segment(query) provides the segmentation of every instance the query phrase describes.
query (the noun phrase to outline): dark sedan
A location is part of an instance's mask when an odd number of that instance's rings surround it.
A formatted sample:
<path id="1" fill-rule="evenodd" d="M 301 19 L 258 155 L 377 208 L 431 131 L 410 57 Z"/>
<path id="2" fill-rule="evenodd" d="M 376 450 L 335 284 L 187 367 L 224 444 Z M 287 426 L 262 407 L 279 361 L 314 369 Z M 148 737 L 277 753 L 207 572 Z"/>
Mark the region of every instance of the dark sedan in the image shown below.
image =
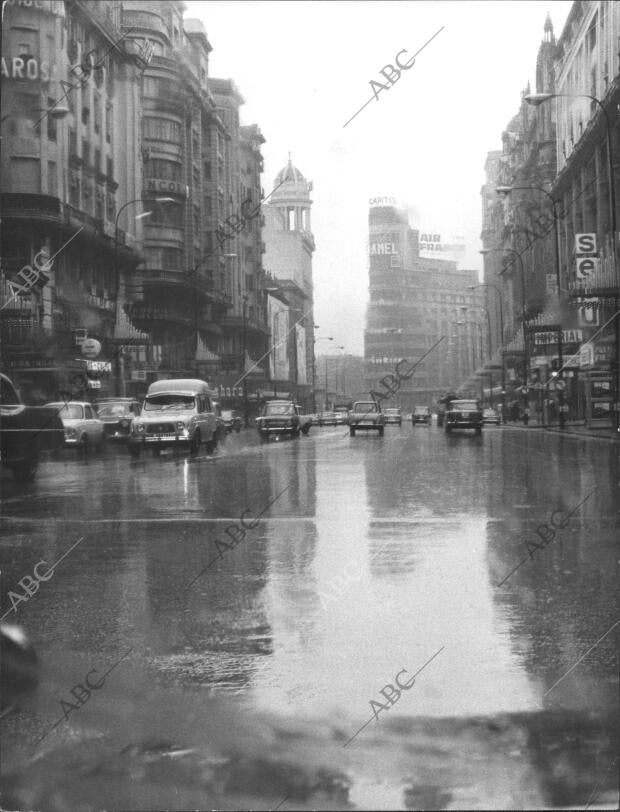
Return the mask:
<path id="1" fill-rule="evenodd" d="M 226 432 L 231 433 L 234 431 L 239 433 L 243 425 L 243 421 L 238 411 L 232 410 L 222 410 L 222 419 Z"/>
<path id="2" fill-rule="evenodd" d="M 134 417 L 139 416 L 141 409 L 139 402 L 131 398 L 109 398 L 100 400 L 96 405 L 98 417 L 104 423 L 104 435 L 106 440 L 117 441 L 127 441 L 131 433 L 131 428 Z"/>
<path id="3" fill-rule="evenodd" d="M 475 430 L 477 434 L 481 434 L 483 425 L 483 415 L 481 406 L 479 402 L 475 400 L 453 400 L 448 403 L 445 415 L 445 430 L 448 434 L 454 429 L 462 429 L 466 428 Z"/>

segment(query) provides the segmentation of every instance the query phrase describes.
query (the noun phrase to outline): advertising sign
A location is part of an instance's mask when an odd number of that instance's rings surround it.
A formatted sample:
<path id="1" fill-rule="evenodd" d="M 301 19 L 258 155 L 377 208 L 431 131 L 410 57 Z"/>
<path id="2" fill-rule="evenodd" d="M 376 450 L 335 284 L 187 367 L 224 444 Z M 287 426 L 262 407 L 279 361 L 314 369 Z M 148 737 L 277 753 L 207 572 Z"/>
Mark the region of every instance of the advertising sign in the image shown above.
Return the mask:
<path id="1" fill-rule="evenodd" d="M 83 355 L 89 358 L 95 358 L 101 351 L 101 346 L 100 342 L 93 338 L 87 338 L 82 342 L 81 349 Z"/>
<path id="2" fill-rule="evenodd" d="M 575 253 L 578 257 L 587 254 L 592 255 L 597 253 L 597 237 L 596 233 L 582 233 L 578 234 L 575 234 Z"/>

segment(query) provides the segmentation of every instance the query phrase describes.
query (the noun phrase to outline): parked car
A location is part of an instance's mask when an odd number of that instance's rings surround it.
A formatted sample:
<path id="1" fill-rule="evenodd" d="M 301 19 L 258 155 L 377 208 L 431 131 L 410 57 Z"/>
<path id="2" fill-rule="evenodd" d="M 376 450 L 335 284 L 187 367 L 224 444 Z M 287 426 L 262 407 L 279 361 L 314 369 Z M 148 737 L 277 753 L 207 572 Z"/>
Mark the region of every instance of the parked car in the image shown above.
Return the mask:
<path id="1" fill-rule="evenodd" d="M 376 430 L 381 437 L 384 433 L 385 417 L 382 413 L 380 403 L 376 401 L 358 401 L 353 404 L 353 407 L 349 414 L 348 420 L 350 436 L 354 437 L 357 430 Z"/>
<path id="2" fill-rule="evenodd" d="M 483 411 L 483 424 L 491 424 L 500 425 L 500 418 L 498 412 L 492 408 L 488 408 Z"/>
<path id="3" fill-rule="evenodd" d="M 477 434 L 481 434 L 483 424 L 481 404 L 475 400 L 452 400 L 447 404 L 445 416 L 445 431 L 449 434 L 453 429 L 474 428 Z"/>
<path id="4" fill-rule="evenodd" d="M 430 408 L 427 406 L 415 406 L 411 417 L 413 426 L 417 423 L 423 423 L 430 426 L 432 416 Z"/>
<path id="5" fill-rule="evenodd" d="M 138 457 L 142 451 L 150 447 L 155 455 L 159 454 L 162 448 L 189 448 L 191 455 L 199 454 L 200 445 L 204 443 L 208 453 L 213 453 L 218 443 L 218 427 L 216 411 L 217 403 L 217 394 L 208 387 L 207 383 L 199 379 L 158 380 L 150 385 L 145 398 L 140 416 L 134 419 L 128 446 L 132 457 Z"/>
<path id="6" fill-rule="evenodd" d="M 54 402 L 46 404 L 49 408 L 56 409 L 64 428 L 64 443 L 66 447 L 76 447 L 78 454 L 86 455 L 92 446 L 99 451 L 103 449 L 105 441 L 104 424 L 98 416 L 96 408 L 93 404 L 83 401 L 70 401 L 66 402 Z"/>
<path id="7" fill-rule="evenodd" d="M 333 425 L 333 426 L 337 425 L 337 416 L 335 412 L 331 411 L 325 411 L 320 415 L 319 422 L 319 426 Z"/>
<path id="8" fill-rule="evenodd" d="M 225 428 L 228 433 L 236 432 L 239 433 L 243 425 L 243 419 L 237 410 L 222 410 L 222 418 Z"/>
<path id="9" fill-rule="evenodd" d="M 395 424 L 401 426 L 402 424 L 402 416 L 400 408 L 387 408 L 385 411 L 385 424 Z"/>
<path id="10" fill-rule="evenodd" d="M 266 402 L 263 408 L 262 415 L 257 418 L 256 423 L 259 435 L 262 441 L 268 440 L 270 436 L 288 434 L 293 437 L 299 437 L 300 431 L 300 422 L 296 407 L 292 400 L 274 400 Z"/>
<path id="11" fill-rule="evenodd" d="M 127 441 L 131 433 L 131 426 L 134 418 L 140 414 L 141 408 L 140 404 L 137 400 L 130 398 L 107 398 L 98 401 L 96 405 L 99 418 L 102 420 L 106 439 L 113 441 Z"/>
<path id="12" fill-rule="evenodd" d="M 18 390 L 6 375 L 0 374 L 0 448 L 2 465 L 10 469 L 15 480 L 21 482 L 33 481 L 41 453 L 45 451 L 53 451 L 62 447 L 64 442 L 64 428 L 55 408 L 26 406 L 22 403 Z"/>

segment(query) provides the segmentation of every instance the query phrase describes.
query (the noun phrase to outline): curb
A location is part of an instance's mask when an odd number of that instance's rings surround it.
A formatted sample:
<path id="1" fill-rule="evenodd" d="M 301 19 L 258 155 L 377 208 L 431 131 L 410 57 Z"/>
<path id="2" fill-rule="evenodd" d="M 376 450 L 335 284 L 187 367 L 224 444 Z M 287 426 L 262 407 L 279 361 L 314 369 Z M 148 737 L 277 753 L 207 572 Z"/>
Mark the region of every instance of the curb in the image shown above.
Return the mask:
<path id="1" fill-rule="evenodd" d="M 614 443 L 620 443 L 620 432 L 616 437 L 612 434 L 599 434 L 596 430 L 586 431 L 571 431 L 569 427 L 562 429 L 551 427 L 546 427 L 539 425 L 524 426 L 503 424 L 502 428 L 505 428 L 524 431 L 536 430 L 537 429 L 563 436 L 578 437 L 576 438 L 601 440 Z"/>

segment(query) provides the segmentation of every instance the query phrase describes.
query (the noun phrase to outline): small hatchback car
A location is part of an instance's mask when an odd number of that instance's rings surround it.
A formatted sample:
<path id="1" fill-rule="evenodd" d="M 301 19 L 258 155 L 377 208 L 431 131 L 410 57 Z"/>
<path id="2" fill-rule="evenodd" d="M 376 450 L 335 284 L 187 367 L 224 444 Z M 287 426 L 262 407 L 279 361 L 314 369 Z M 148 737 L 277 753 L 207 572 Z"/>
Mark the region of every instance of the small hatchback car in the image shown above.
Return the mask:
<path id="1" fill-rule="evenodd" d="M 385 424 L 395 424 L 401 426 L 402 424 L 402 417 L 400 408 L 387 408 L 385 411 Z"/>
<path id="2" fill-rule="evenodd" d="M 107 398 L 97 402 L 97 408 L 99 417 L 103 422 L 106 439 L 114 441 L 127 441 L 131 433 L 131 427 L 133 419 L 140 414 L 140 403 L 130 398 Z"/>
<path id="3" fill-rule="evenodd" d="M 431 412 L 429 406 L 416 406 L 411 416 L 413 426 L 417 423 L 423 423 L 429 425 L 431 421 Z"/>
<path id="4" fill-rule="evenodd" d="M 349 431 L 351 437 L 355 436 L 357 430 L 376 430 L 379 436 L 383 436 L 384 432 L 385 418 L 381 410 L 380 402 L 374 401 L 358 401 L 354 403 L 348 417 Z"/>
<path id="5" fill-rule="evenodd" d="M 483 418 L 481 404 L 475 400 L 451 400 L 447 406 L 445 414 L 445 432 L 449 433 L 454 429 L 470 428 L 475 430 L 477 434 L 481 434 L 483 425 Z"/>

